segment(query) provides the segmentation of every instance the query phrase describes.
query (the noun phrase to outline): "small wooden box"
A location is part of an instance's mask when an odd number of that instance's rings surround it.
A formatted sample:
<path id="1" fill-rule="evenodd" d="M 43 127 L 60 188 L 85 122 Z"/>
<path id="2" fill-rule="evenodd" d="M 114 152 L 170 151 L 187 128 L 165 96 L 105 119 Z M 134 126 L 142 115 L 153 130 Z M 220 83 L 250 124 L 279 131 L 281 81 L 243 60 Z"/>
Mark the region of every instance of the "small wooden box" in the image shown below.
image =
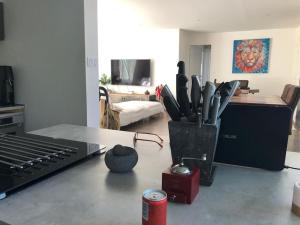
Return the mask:
<path id="1" fill-rule="evenodd" d="M 176 174 L 173 173 L 168 169 L 162 173 L 162 190 L 164 190 L 167 194 L 169 202 L 170 201 L 178 202 L 180 203 L 191 204 L 197 195 L 199 191 L 199 186 L 200 172 L 198 168 L 195 168 L 190 175 L 186 175 Z"/>

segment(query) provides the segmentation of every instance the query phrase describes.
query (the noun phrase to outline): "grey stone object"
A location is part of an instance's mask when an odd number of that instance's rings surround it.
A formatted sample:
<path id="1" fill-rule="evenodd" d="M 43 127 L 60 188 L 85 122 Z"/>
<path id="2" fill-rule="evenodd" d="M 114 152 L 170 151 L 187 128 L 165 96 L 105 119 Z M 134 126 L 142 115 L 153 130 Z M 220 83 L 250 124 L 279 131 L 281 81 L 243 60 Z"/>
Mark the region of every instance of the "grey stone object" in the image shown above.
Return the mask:
<path id="1" fill-rule="evenodd" d="M 119 145 L 116 145 L 116 146 L 107 152 L 105 156 L 105 162 L 106 166 L 110 169 L 111 172 L 120 173 L 126 173 L 130 172 L 134 168 L 138 161 L 138 155 L 136 151 L 133 148 Z"/>
<path id="2" fill-rule="evenodd" d="M 168 125 L 169 127 L 170 145 L 173 164 L 177 164 L 182 162 L 182 158 L 196 158 L 194 159 L 184 160 L 184 164 L 190 168 L 197 167 L 200 169 L 200 184 L 203 185 L 209 186 L 213 183 L 215 168 L 213 164 L 217 143 L 219 133 L 220 123 L 220 118 L 215 125 L 209 124 L 203 124 L 200 126 L 196 123 L 181 121 L 180 122 L 174 121 L 169 121 Z"/>

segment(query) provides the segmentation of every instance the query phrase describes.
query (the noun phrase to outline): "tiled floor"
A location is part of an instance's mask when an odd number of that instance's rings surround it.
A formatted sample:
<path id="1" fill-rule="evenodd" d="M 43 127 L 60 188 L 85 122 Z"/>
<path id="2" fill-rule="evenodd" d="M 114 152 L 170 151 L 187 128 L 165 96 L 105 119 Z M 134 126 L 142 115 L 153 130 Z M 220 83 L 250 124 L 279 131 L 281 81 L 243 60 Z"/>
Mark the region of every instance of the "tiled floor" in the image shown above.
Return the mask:
<path id="1" fill-rule="evenodd" d="M 289 138 L 287 150 L 290 151 L 296 152 L 300 152 L 300 131 L 299 129 L 297 130 L 293 130 L 292 135 L 289 136 Z"/>
<path id="2" fill-rule="evenodd" d="M 138 122 L 122 128 L 122 130 L 131 131 L 140 131 L 149 132 L 157 134 L 166 139 L 168 139 L 168 122 L 170 118 L 167 114 L 168 113 L 163 113 L 159 116 L 157 116 L 153 118 L 141 121 Z M 300 130 L 299 128 L 295 130 L 294 129 L 292 135 L 289 136 L 289 138 L 287 150 L 290 151 L 296 152 L 300 152 Z"/>

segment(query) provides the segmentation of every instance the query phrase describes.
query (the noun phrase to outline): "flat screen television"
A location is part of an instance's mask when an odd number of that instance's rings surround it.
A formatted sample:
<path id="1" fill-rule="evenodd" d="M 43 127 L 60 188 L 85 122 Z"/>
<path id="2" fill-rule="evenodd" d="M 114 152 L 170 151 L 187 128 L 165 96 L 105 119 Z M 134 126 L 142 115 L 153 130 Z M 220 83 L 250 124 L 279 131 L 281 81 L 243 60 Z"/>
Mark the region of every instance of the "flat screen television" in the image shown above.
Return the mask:
<path id="1" fill-rule="evenodd" d="M 111 80 L 113 85 L 124 85 L 145 86 L 150 86 L 151 84 L 150 66 L 151 60 L 149 59 L 113 59 L 115 60 L 111 60 Z"/>

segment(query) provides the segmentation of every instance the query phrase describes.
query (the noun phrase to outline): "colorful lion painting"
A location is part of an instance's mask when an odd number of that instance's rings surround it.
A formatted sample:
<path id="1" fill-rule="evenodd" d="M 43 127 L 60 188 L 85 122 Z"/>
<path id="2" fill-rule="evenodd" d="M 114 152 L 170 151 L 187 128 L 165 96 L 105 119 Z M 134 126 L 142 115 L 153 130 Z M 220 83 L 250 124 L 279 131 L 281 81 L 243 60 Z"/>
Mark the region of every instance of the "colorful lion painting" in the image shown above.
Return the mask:
<path id="1" fill-rule="evenodd" d="M 233 62 L 233 66 L 232 71 L 234 73 L 268 73 L 269 51 L 270 43 L 270 39 L 250 39 L 248 40 L 234 40 Z"/>

